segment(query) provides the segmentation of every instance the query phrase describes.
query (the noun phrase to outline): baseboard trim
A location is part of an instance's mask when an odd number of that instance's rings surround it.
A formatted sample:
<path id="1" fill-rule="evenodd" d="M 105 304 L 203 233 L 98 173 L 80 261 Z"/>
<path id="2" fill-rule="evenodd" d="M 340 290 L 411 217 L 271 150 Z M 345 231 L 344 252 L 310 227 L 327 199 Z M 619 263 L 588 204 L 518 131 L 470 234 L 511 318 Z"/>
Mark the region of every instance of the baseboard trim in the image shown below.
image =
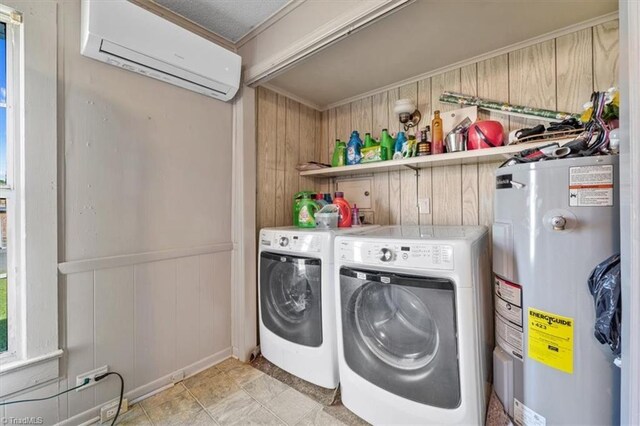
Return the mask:
<path id="1" fill-rule="evenodd" d="M 137 402 L 147 398 L 173 385 L 171 377 L 177 373 L 183 372 L 185 378 L 192 376 L 206 369 L 211 367 L 232 356 L 232 348 L 229 347 L 183 368 L 177 370 L 154 381 L 125 393 L 125 397 L 131 401 Z M 86 425 L 91 424 L 98 420 L 101 404 L 97 406 L 58 423 L 59 426 Z"/>

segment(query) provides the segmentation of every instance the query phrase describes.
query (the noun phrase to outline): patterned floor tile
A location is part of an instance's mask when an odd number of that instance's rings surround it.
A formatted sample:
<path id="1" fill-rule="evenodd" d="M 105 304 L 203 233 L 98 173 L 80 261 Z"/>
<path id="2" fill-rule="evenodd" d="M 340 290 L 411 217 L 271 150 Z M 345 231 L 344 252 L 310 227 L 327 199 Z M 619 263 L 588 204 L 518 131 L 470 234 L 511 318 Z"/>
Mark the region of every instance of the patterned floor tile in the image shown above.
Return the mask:
<path id="1" fill-rule="evenodd" d="M 291 388 L 282 393 L 264 405 L 287 424 L 290 425 L 294 425 L 310 412 L 320 408 L 320 404 L 314 401 L 297 391 Z"/>

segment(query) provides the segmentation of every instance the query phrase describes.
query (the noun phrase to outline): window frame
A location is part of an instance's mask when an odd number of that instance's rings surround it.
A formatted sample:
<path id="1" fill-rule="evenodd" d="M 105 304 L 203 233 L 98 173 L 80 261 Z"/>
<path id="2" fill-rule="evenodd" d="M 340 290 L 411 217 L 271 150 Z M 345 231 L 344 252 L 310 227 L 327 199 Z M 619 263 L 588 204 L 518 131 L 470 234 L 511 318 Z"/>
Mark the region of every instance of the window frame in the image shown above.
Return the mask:
<path id="1" fill-rule="evenodd" d="M 60 359 L 64 352 L 60 349 L 58 315 L 58 166 L 58 27 L 56 2 L 24 2 L 20 0 L 0 0 L 0 12 L 11 24 L 13 56 L 19 58 L 12 62 L 12 82 L 16 94 L 12 100 L 12 126 L 17 142 L 11 173 L 12 184 L 19 189 L 19 193 L 13 193 L 15 211 L 13 215 L 19 223 L 13 227 L 13 257 L 11 261 L 17 268 L 18 283 L 12 294 L 16 297 L 12 319 L 11 330 L 14 339 L 9 354 L 0 359 L 0 400 L 33 386 L 60 378 Z"/>
<path id="2" fill-rule="evenodd" d="M 21 52 L 22 32 L 19 24 L 14 23 L 5 10 L 0 9 L 0 22 L 5 23 L 6 45 L 6 145 L 6 163 L 7 172 L 5 185 L 0 185 L 0 198 L 6 198 L 7 233 L 7 351 L 0 353 L 0 364 L 17 361 L 23 357 L 22 337 L 23 323 L 23 306 L 21 302 L 24 298 L 22 284 L 21 273 L 24 269 L 20 261 L 21 255 L 19 232 L 21 225 L 20 217 L 22 200 L 19 193 L 22 186 L 20 161 L 24 139 L 21 130 L 21 78 L 22 72 L 20 52 Z"/>

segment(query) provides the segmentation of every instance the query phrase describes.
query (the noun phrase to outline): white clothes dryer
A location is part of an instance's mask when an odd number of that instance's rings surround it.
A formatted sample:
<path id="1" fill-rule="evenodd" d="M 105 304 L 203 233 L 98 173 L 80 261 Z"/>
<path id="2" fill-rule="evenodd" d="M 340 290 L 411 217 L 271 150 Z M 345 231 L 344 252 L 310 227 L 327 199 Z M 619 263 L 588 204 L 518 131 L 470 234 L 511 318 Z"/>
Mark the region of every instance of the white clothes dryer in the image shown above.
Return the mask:
<path id="1" fill-rule="evenodd" d="M 379 228 L 363 235 L 337 237 L 335 242 L 336 258 L 336 302 L 338 321 L 338 357 L 343 405 L 371 424 L 452 424 L 483 425 L 491 384 L 491 353 L 493 346 L 491 276 L 488 233 L 485 227 L 440 227 L 396 226 Z"/>

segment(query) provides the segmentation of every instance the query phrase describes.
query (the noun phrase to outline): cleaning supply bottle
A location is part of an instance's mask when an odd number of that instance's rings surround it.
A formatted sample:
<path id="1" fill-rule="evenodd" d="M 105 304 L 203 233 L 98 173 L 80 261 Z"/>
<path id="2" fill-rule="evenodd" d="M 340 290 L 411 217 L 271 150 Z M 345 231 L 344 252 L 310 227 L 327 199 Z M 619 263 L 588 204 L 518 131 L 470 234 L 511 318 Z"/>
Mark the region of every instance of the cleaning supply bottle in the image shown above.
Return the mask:
<path id="1" fill-rule="evenodd" d="M 355 165 L 360 163 L 361 157 L 361 153 L 362 141 L 359 136 L 358 132 L 354 130 L 351 135 L 350 139 L 347 145 L 347 165 Z"/>
<path id="2" fill-rule="evenodd" d="M 393 159 L 402 159 L 403 157 L 402 151 L 404 146 L 406 150 L 405 144 L 407 143 L 407 140 L 404 132 L 400 131 L 397 136 L 395 142 L 395 147 L 393 157 Z"/>
<path id="3" fill-rule="evenodd" d="M 309 199 L 311 197 L 314 192 L 312 191 L 300 191 L 294 195 L 293 206 L 293 226 L 298 226 L 299 216 L 299 212 L 302 198 L 306 195 Z"/>
<path id="4" fill-rule="evenodd" d="M 346 165 L 346 144 L 338 139 L 336 139 L 335 144 L 332 160 L 332 167 L 338 167 Z"/>
<path id="5" fill-rule="evenodd" d="M 354 204 L 352 210 L 352 226 L 358 226 L 362 225 L 359 215 L 359 210 L 356 204 Z"/>
<path id="6" fill-rule="evenodd" d="M 386 159 L 390 160 L 393 156 L 394 152 L 394 140 L 389 134 L 387 129 L 383 129 L 380 140 L 380 144 L 382 148 L 386 151 Z"/>
<path id="7" fill-rule="evenodd" d="M 332 201 L 331 193 L 324 193 L 324 200 L 329 204 L 333 204 L 333 199 Z"/>
<path id="8" fill-rule="evenodd" d="M 315 228 L 316 224 L 315 219 L 315 214 L 318 210 L 318 204 L 311 198 L 309 194 L 305 193 L 300 201 L 298 219 L 298 226 L 302 228 Z"/>
<path id="9" fill-rule="evenodd" d="M 319 209 L 329 204 L 324 198 L 324 194 L 320 193 L 316 193 L 315 196 L 315 200 L 319 207 Z"/>
<path id="10" fill-rule="evenodd" d="M 364 147 L 367 148 L 373 147 L 377 145 L 376 141 L 372 138 L 370 133 L 365 133 Z"/>
<path id="11" fill-rule="evenodd" d="M 431 148 L 432 154 L 440 154 L 444 152 L 444 147 L 443 124 L 442 120 L 440 116 L 440 111 L 436 110 L 434 113 L 434 117 L 432 121 L 432 127 L 431 125 L 432 133 L 432 144 Z"/>
<path id="12" fill-rule="evenodd" d="M 339 218 L 338 227 L 351 227 L 352 223 L 352 214 L 351 207 L 348 202 L 344 198 L 343 192 L 336 192 L 333 204 L 339 207 Z"/>

